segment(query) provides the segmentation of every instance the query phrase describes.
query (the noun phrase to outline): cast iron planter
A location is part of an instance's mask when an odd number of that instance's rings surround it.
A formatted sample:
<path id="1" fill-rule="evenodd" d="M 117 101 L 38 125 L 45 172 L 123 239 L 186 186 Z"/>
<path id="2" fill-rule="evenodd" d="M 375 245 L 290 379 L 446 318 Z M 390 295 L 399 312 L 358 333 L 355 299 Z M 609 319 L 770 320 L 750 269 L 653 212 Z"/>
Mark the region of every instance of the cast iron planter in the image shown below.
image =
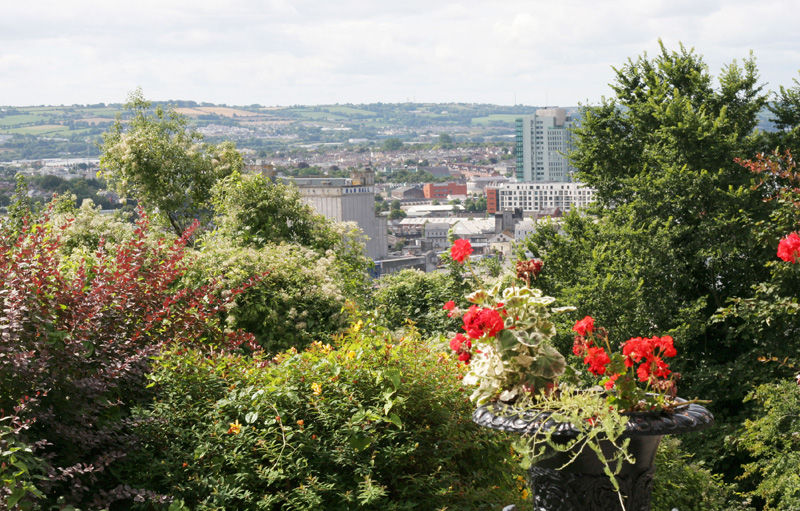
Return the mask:
<path id="1" fill-rule="evenodd" d="M 559 470 L 568 460 L 567 454 L 561 453 L 529 468 L 528 479 L 535 511 L 606 511 L 620 509 L 619 499 L 594 452 L 587 448 L 574 462 Z M 629 451 L 635 458 L 635 463 L 624 463 L 621 473 L 617 477 L 627 511 L 649 511 L 654 469 L 654 456 L 661 439 L 665 434 L 679 434 L 708 428 L 715 421 L 712 415 L 705 407 L 695 404 L 679 406 L 675 413 L 630 413 L 625 435 L 630 438 Z M 549 412 L 517 411 L 508 406 L 496 403 L 477 408 L 473 415 L 473 421 L 482 426 L 525 435 L 542 429 L 546 431 L 553 429 L 553 440 L 567 442 L 578 434 L 577 430 L 567 423 L 557 423 L 549 419 Z"/>

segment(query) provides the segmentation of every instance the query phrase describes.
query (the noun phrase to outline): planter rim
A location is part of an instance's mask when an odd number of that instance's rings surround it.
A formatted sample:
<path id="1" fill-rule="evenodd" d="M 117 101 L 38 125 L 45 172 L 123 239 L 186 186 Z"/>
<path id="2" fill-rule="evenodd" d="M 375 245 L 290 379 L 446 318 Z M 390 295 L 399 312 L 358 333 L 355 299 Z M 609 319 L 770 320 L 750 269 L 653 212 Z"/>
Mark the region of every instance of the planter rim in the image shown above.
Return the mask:
<path id="1" fill-rule="evenodd" d="M 478 425 L 490 428 L 524 435 L 542 431 L 553 431 L 553 437 L 567 439 L 575 437 L 580 433 L 572 424 L 557 422 L 550 419 L 551 412 L 543 411 L 515 409 L 513 406 L 501 403 L 492 403 L 478 407 L 473 413 L 472 419 Z M 698 404 L 692 403 L 687 405 L 678 405 L 674 412 L 636 412 L 622 414 L 629 418 L 624 436 L 662 436 L 668 434 L 677 434 L 705 429 L 713 424 L 714 418 L 710 411 Z M 678 401 L 686 401 L 679 398 Z"/>

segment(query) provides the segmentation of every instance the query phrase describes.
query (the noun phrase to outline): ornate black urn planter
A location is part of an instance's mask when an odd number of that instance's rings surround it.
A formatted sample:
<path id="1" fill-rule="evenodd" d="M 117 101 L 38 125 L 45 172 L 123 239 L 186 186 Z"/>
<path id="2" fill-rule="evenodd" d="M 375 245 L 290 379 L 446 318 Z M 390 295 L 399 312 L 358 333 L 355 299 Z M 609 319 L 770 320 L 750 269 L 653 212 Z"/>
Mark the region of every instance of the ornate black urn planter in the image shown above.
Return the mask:
<path id="1" fill-rule="evenodd" d="M 569 459 L 568 453 L 559 453 L 531 467 L 527 476 L 535 511 L 608 511 L 621 509 L 619 498 L 594 451 L 587 449 L 574 461 L 562 469 Z M 630 439 L 628 450 L 635 458 L 635 463 L 624 463 L 621 472 L 617 477 L 626 511 L 650 511 L 655 453 L 662 437 L 667 434 L 679 434 L 708 428 L 714 421 L 712 414 L 704 407 L 697 404 L 688 404 L 677 408 L 674 413 L 630 413 L 624 436 Z M 508 406 L 496 403 L 477 408 L 473 415 L 473 422 L 494 429 L 527 435 L 540 431 L 553 431 L 552 440 L 565 443 L 577 436 L 579 432 L 570 424 L 549 420 L 549 412 L 517 411 Z"/>

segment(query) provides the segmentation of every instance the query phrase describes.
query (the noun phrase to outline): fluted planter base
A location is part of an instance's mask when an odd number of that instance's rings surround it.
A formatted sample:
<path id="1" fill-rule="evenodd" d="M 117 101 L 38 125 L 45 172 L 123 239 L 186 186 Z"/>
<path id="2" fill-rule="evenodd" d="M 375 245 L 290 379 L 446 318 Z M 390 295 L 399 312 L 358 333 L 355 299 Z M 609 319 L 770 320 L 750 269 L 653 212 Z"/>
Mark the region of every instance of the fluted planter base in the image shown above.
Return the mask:
<path id="1" fill-rule="evenodd" d="M 584 511 L 621 509 L 620 496 L 614 489 L 607 475 L 603 473 L 598 474 L 572 471 L 567 469 L 544 468 L 540 466 L 532 466 L 528 474 L 528 484 L 531 490 L 531 496 L 535 511 L 566 511 L 579 510 Z M 654 466 L 644 470 L 629 470 L 616 476 L 626 511 L 649 511 L 653 484 Z"/>
<path id="2" fill-rule="evenodd" d="M 634 463 L 623 463 L 622 470 L 616 477 L 621 493 L 617 493 L 594 452 L 588 448 L 573 462 L 564 467 L 571 457 L 568 453 L 558 453 L 531 467 L 527 476 L 535 511 L 608 511 L 621 509 L 620 500 L 621 495 L 626 511 L 649 511 L 653 485 L 654 463 L 655 454 L 661 439 L 665 434 L 678 434 L 703 429 L 713 424 L 713 417 L 708 410 L 698 404 L 692 404 L 680 408 L 672 414 L 645 414 L 639 413 L 631 415 L 624 435 L 630 440 L 628 451 L 635 459 Z M 553 429 L 553 440 L 567 442 L 578 434 L 571 425 L 549 421 L 549 413 L 519 412 L 500 403 L 479 407 L 473 414 L 473 421 L 485 427 L 527 435 L 537 431 Z M 612 453 L 612 445 L 602 445 L 608 459 Z"/>

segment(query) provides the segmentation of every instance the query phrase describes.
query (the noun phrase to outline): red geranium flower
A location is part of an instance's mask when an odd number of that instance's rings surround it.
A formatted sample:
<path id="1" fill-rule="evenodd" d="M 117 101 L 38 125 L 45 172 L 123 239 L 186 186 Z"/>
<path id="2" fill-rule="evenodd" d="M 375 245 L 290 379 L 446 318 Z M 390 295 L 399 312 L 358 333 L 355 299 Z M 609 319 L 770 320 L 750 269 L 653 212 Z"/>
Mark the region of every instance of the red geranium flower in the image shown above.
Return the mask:
<path id="1" fill-rule="evenodd" d="M 622 352 L 625 359 L 625 363 L 626 367 L 632 367 L 643 358 L 645 358 L 650 351 L 650 348 L 646 339 L 639 337 L 632 338 L 622 344 Z"/>
<path id="2" fill-rule="evenodd" d="M 458 352 L 464 347 L 467 349 L 471 349 L 471 342 L 468 338 L 461 334 L 456 334 L 454 338 L 450 342 L 450 346 L 452 350 Z"/>
<path id="3" fill-rule="evenodd" d="M 653 341 L 655 347 L 662 349 L 662 355 L 668 357 L 672 357 L 676 356 L 677 352 L 675 348 L 674 349 L 673 338 L 670 336 L 664 336 L 660 338 L 654 336 Z"/>
<path id="4" fill-rule="evenodd" d="M 800 235 L 797 233 L 792 233 L 780 240 L 778 247 L 777 256 L 784 261 L 794 263 L 800 262 Z"/>
<path id="5" fill-rule="evenodd" d="M 612 389 L 615 385 L 616 381 L 619 377 L 621 375 L 617 374 L 612 374 L 606 381 L 604 385 L 604 387 L 608 390 Z"/>
<path id="6" fill-rule="evenodd" d="M 497 310 L 485 308 L 481 311 L 480 316 L 481 325 L 484 331 L 490 336 L 495 336 L 505 327 L 504 322 L 500 314 Z"/>
<path id="7" fill-rule="evenodd" d="M 482 330 L 478 327 L 477 320 L 480 309 L 477 305 L 472 305 L 466 312 L 463 317 L 463 328 L 471 338 L 479 338 L 483 334 Z"/>
<path id="8" fill-rule="evenodd" d="M 469 241 L 464 239 L 455 240 L 451 249 L 451 257 L 456 261 L 463 264 L 464 260 L 468 258 L 470 254 L 472 254 L 473 250 Z"/>
<path id="9" fill-rule="evenodd" d="M 452 300 L 447 302 L 442 306 L 443 310 L 447 310 L 450 311 L 454 309 L 456 305 L 454 301 L 453 302 Z"/>
<path id="10" fill-rule="evenodd" d="M 475 339 L 482 337 L 485 334 L 491 337 L 494 336 L 505 327 L 503 319 L 499 311 L 489 308 L 482 308 L 474 305 L 464 314 L 463 321 L 463 327 L 469 336 Z"/>
<path id="11" fill-rule="evenodd" d="M 607 365 L 611 362 L 610 358 L 603 348 L 599 347 L 589 347 L 587 350 L 587 354 L 584 359 L 584 363 L 589 365 L 589 371 L 596 375 L 601 375 L 605 373 Z"/>
<path id="12" fill-rule="evenodd" d="M 644 382 L 649 380 L 650 376 L 650 363 L 642 363 L 637 369 L 637 375 L 640 381 Z"/>
<path id="13" fill-rule="evenodd" d="M 574 331 L 580 335 L 584 336 L 586 335 L 594 330 L 594 321 L 592 317 L 587 316 L 581 320 L 577 321 L 573 327 L 573 331 Z"/>
<path id="14" fill-rule="evenodd" d="M 668 377 L 671 372 L 667 363 L 663 361 L 660 357 L 656 356 L 653 361 L 655 364 L 655 368 L 654 375 L 658 378 L 662 378 L 664 379 Z"/>

